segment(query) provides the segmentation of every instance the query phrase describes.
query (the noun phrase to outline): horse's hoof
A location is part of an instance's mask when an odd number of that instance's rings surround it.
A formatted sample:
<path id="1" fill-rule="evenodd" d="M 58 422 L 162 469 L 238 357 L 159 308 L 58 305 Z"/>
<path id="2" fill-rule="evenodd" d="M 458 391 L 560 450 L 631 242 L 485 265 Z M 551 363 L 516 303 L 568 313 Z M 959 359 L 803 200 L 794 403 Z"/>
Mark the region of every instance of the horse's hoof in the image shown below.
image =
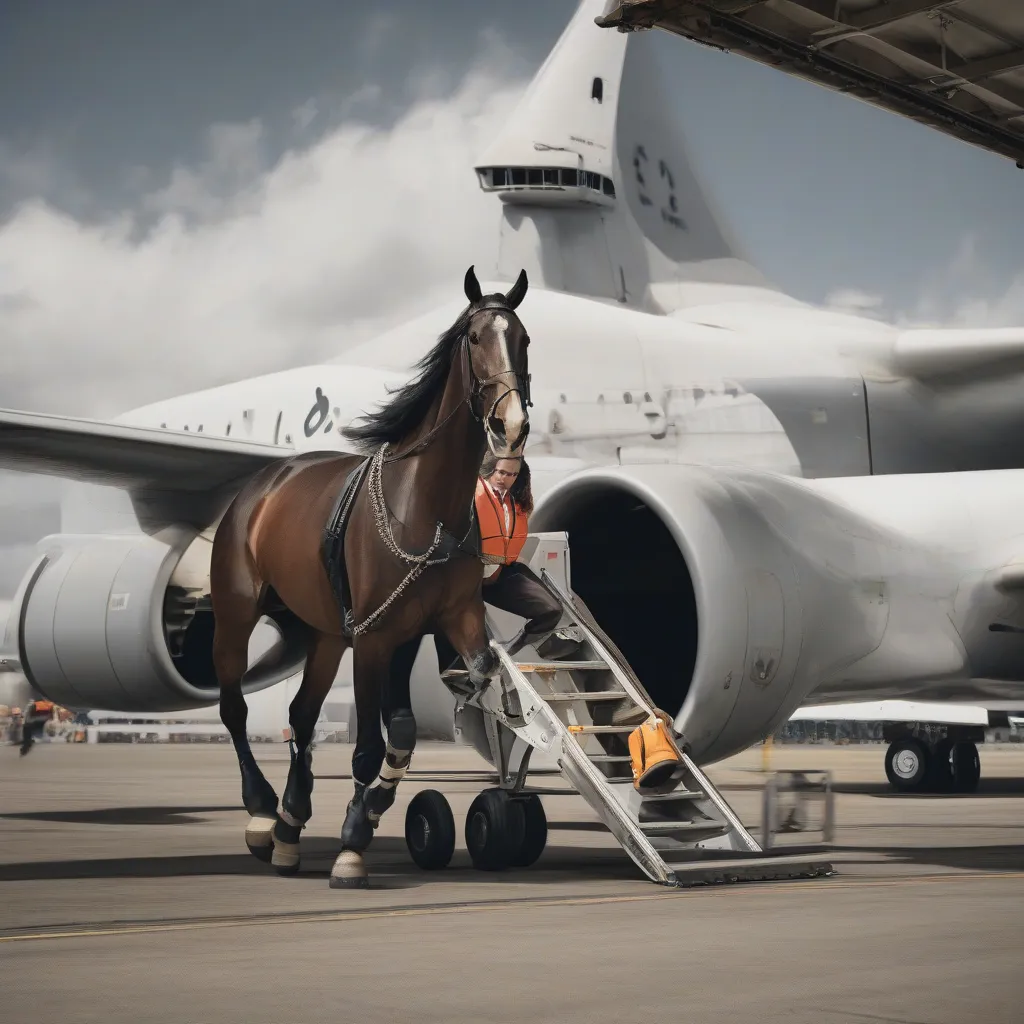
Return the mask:
<path id="1" fill-rule="evenodd" d="M 369 887 L 369 881 L 362 856 L 354 850 L 343 850 L 337 858 L 332 868 L 329 884 L 331 888 L 339 888 L 348 889 Z"/>
<path id="2" fill-rule="evenodd" d="M 281 829 L 280 822 L 275 831 L 273 842 L 273 850 L 271 862 L 278 874 L 285 876 L 295 875 L 298 871 L 300 863 L 300 846 L 298 841 L 290 842 L 282 838 L 280 834 Z"/>
<path id="3" fill-rule="evenodd" d="M 250 818 L 245 833 L 246 844 L 251 854 L 264 863 L 271 863 L 274 846 L 273 831 L 277 818 L 255 815 Z"/>

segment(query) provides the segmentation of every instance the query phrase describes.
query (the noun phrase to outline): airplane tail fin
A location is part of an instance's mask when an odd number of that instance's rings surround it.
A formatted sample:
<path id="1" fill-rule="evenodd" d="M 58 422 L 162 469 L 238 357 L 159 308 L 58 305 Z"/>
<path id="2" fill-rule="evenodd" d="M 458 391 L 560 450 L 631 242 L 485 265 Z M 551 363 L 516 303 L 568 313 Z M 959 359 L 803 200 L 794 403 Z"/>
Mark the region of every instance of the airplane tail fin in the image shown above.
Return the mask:
<path id="1" fill-rule="evenodd" d="M 517 108 L 475 167 L 482 190 L 498 194 L 503 203 L 497 271 L 498 278 L 512 280 L 524 266 L 533 285 L 612 300 L 659 314 L 694 305 L 778 293 L 744 255 L 712 205 L 689 160 L 683 134 L 671 115 L 679 103 L 669 99 L 657 68 L 656 40 L 648 33 L 622 33 L 597 27 L 594 19 L 604 13 L 604 0 L 582 0 L 576 13 L 528 87 Z"/>

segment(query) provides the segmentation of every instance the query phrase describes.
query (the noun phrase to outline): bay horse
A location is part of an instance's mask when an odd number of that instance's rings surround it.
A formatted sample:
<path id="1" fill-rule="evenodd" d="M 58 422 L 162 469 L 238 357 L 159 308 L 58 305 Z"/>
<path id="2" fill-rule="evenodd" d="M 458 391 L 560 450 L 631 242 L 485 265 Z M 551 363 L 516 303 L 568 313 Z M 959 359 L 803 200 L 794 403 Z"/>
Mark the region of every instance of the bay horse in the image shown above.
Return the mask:
<path id="1" fill-rule="evenodd" d="M 397 648 L 426 632 L 441 630 L 464 660 L 472 686 L 481 687 L 498 671 L 498 661 L 486 637 L 474 500 L 475 486 L 485 447 L 500 458 L 519 454 L 529 431 L 528 334 L 515 311 L 528 291 L 524 270 L 508 293 L 483 294 L 472 266 L 463 280 L 468 305 L 417 366 L 418 374 L 381 407 L 342 431 L 362 455 L 320 451 L 297 454 L 262 469 L 240 489 L 217 527 L 212 549 L 210 578 L 215 627 L 212 656 L 220 688 L 220 714 L 239 758 L 248 849 L 283 875 L 298 872 L 300 833 L 312 815 L 312 732 L 345 650 L 352 646 L 357 735 L 351 763 L 354 790 L 341 831 L 342 849 L 331 871 L 331 888 L 365 887 L 369 883 L 362 856 L 411 761 L 416 735 L 407 675 L 392 676 L 392 660 Z M 246 736 L 247 708 L 241 684 L 248 665 L 248 641 L 260 617 L 269 612 L 294 616 L 307 630 L 307 655 L 300 687 L 290 705 L 290 767 L 281 803 L 257 764 Z M 382 710 L 387 728 L 386 744 L 381 731 Z"/>

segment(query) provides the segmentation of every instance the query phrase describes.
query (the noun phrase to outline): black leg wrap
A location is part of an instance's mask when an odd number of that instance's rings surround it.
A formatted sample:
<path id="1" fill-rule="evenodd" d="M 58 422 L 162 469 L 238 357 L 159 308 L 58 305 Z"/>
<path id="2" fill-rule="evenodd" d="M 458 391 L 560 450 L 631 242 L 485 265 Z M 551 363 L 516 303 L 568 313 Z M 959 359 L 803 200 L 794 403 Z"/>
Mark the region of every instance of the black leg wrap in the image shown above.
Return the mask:
<path id="1" fill-rule="evenodd" d="M 355 793 L 348 805 L 346 815 L 341 832 L 342 848 L 352 850 L 361 853 L 369 846 L 373 836 L 373 828 L 367 815 L 366 799 L 367 785 L 355 781 Z"/>
<path id="2" fill-rule="evenodd" d="M 314 778 L 311 767 L 312 751 L 308 748 L 300 754 L 297 749 L 294 741 L 290 741 L 291 764 L 286 786 L 281 805 L 283 814 L 289 820 L 289 824 L 304 824 L 312 817 L 311 796 Z"/>
<path id="3" fill-rule="evenodd" d="M 416 721 L 411 709 L 397 709 L 391 716 L 388 728 L 388 746 L 387 757 L 390 762 L 393 753 L 400 759 L 405 755 L 406 761 L 413 750 L 416 742 Z"/>
<path id="4" fill-rule="evenodd" d="M 373 829 L 378 826 L 380 817 L 393 805 L 396 795 L 396 786 L 391 784 L 385 785 L 378 784 L 368 789 L 365 801 L 367 817 Z"/>
<path id="5" fill-rule="evenodd" d="M 297 826 L 289 824 L 280 818 L 278 818 L 275 824 L 274 831 L 274 837 L 277 841 L 290 844 L 300 843 L 302 825 Z"/>
<path id="6" fill-rule="evenodd" d="M 250 761 L 243 760 L 239 762 L 242 776 L 242 795 L 243 805 L 248 813 L 252 816 L 274 817 L 277 813 L 278 799 L 276 792 L 253 760 Z"/>

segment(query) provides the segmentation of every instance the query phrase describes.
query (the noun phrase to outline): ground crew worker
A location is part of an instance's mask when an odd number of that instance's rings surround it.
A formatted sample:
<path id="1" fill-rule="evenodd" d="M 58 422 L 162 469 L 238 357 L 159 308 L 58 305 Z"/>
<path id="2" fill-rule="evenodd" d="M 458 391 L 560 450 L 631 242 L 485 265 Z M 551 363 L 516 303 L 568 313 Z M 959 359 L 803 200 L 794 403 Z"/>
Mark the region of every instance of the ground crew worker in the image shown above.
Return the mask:
<path id="1" fill-rule="evenodd" d="M 552 632 L 562 615 L 561 605 L 526 564 L 518 561 L 528 533 L 528 522 L 533 506 L 529 466 L 523 458 L 495 458 L 488 453 L 483 462 L 476 488 L 475 505 L 481 538 L 481 553 L 485 560 L 482 596 L 487 603 L 528 620 L 507 648 L 510 655 Z M 418 636 L 396 650 L 392 663 L 392 680 L 405 682 L 405 691 L 422 638 Z M 536 648 L 540 657 L 552 660 L 563 658 L 579 649 L 579 642 L 554 633 Z M 442 632 L 434 633 L 439 673 L 461 664 L 461 658 Z M 385 694 L 383 713 L 385 724 L 389 718 L 391 698 Z"/>
<path id="2" fill-rule="evenodd" d="M 50 700 L 36 700 L 29 702 L 26 706 L 24 714 L 20 755 L 23 756 L 27 754 L 33 745 L 37 736 L 42 736 L 47 721 L 51 718 L 55 705 Z"/>
<path id="3" fill-rule="evenodd" d="M 550 632 L 562 616 L 561 605 L 526 564 L 517 561 L 527 538 L 529 517 L 534 509 L 529 466 L 523 458 L 496 458 L 489 454 L 484 459 L 476 489 L 475 506 L 481 534 L 481 553 L 484 564 L 483 598 L 486 603 L 525 618 L 527 622 L 508 648 L 510 655 Z M 543 658 L 560 658 L 577 649 L 578 643 L 556 636 L 544 640 L 537 652 Z M 438 637 L 439 666 L 451 651 L 450 663 L 456 655 L 445 638 Z"/>

